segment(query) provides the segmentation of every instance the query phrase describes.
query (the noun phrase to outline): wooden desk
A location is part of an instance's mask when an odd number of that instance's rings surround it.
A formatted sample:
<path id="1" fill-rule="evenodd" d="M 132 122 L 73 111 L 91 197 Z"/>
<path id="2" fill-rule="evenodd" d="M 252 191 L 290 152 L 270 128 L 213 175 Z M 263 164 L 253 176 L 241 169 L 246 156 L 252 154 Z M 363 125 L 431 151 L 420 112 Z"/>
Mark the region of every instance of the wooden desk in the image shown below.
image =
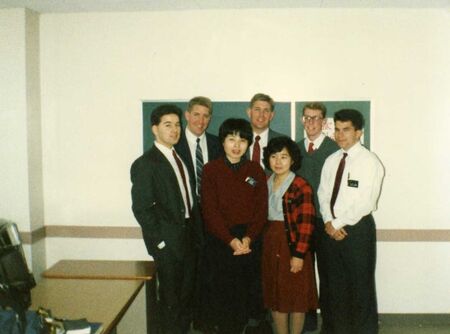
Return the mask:
<path id="1" fill-rule="evenodd" d="M 77 279 L 102 279 L 111 280 L 115 279 L 122 280 L 150 280 L 154 277 L 156 269 L 153 261 L 119 261 L 97 260 L 61 260 L 43 273 L 42 276 L 46 278 Z"/>
<path id="2" fill-rule="evenodd" d="M 102 334 L 107 334 L 113 332 L 116 326 L 143 286 L 145 282 L 137 280 L 88 280 L 66 279 L 43 279 L 39 283 L 31 292 L 32 305 L 29 309 L 36 310 L 41 306 L 51 310 L 53 316 L 63 318 L 73 319 L 84 318 L 91 322 L 98 322 L 102 323 L 103 329 Z"/>
<path id="3" fill-rule="evenodd" d="M 122 261 L 100 260 L 61 260 L 47 270 L 43 272 L 42 277 L 49 279 L 72 279 L 95 280 L 134 280 L 145 281 L 146 295 L 147 334 L 158 333 L 158 324 L 159 320 L 157 315 L 156 288 L 156 268 L 153 261 Z"/>

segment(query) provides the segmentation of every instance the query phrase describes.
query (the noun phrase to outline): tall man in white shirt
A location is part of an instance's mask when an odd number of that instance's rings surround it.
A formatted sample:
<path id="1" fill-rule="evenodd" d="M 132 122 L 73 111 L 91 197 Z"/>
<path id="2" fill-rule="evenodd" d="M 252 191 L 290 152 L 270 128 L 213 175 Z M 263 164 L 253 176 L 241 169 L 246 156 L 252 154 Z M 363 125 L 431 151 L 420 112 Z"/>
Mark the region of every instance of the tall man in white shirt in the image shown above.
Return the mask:
<path id="1" fill-rule="evenodd" d="M 335 139 L 341 149 L 328 157 L 323 166 L 318 194 L 320 209 L 325 225 L 325 231 L 330 237 L 325 247 L 327 276 L 329 285 L 328 298 L 328 304 L 330 308 L 330 322 L 326 333 L 339 334 L 370 334 L 378 332 L 378 319 L 375 285 L 376 237 L 375 223 L 371 214 L 376 208 L 384 173 L 384 168 L 376 155 L 365 148 L 360 142 L 364 121 L 362 114 L 358 110 L 344 109 L 335 113 L 334 117 L 335 125 Z"/>
<path id="2" fill-rule="evenodd" d="M 307 181 L 313 189 L 314 195 L 314 203 L 316 210 L 315 230 L 313 234 L 311 250 L 317 254 L 317 258 L 319 281 L 320 310 L 322 321 L 322 331 L 326 332 L 328 324 L 329 309 L 327 303 L 327 289 L 328 285 L 326 276 L 325 263 L 326 257 L 323 256 L 322 247 L 323 242 L 330 238 L 325 232 L 322 217 L 320 213 L 317 192 L 319 187 L 322 168 L 326 159 L 333 153 L 337 151 L 340 147 L 329 137 L 325 136 L 323 129 L 326 123 L 326 106 L 320 102 L 310 102 L 303 105 L 302 122 L 307 136 L 298 143 L 302 159 L 300 169 L 296 172 Z M 317 314 L 309 311 L 310 323 L 314 323 L 311 319 L 317 318 Z M 308 330 L 313 328 L 310 324 Z"/>

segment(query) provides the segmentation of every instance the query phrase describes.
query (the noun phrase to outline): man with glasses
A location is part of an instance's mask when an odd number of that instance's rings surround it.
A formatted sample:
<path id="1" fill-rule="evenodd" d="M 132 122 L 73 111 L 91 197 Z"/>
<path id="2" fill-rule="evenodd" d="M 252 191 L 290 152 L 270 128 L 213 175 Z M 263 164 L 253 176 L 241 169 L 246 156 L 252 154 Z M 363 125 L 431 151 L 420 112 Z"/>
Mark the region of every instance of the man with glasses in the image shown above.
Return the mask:
<path id="1" fill-rule="evenodd" d="M 325 258 L 323 255 L 323 242 L 324 238 L 329 238 L 324 229 L 324 224 L 320 213 L 317 192 L 319 187 L 322 168 L 327 157 L 338 150 L 339 148 L 335 141 L 326 136 L 322 131 L 326 123 L 326 114 L 327 110 L 325 104 L 318 102 L 309 102 L 303 107 L 302 122 L 307 136 L 298 143 L 302 158 L 301 168 L 296 173 L 306 179 L 313 189 L 314 195 L 314 203 L 316 210 L 316 219 L 315 230 L 313 235 L 311 252 L 314 260 L 314 251 L 317 252 L 318 269 L 320 284 L 319 290 L 320 294 L 320 305 L 322 321 L 322 332 L 326 333 L 328 322 L 327 287 L 328 286 L 325 268 Z M 312 312 L 307 314 L 305 325 L 305 330 L 311 330 L 317 327 L 317 316 L 314 310 L 314 316 Z"/>

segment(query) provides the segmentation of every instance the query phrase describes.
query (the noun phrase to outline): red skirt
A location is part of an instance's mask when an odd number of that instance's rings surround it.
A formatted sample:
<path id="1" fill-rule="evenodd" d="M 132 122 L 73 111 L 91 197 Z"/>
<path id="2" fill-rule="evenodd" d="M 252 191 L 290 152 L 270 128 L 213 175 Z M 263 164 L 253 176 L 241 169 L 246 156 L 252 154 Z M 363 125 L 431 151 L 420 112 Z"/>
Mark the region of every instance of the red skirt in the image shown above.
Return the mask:
<path id="1" fill-rule="evenodd" d="M 264 303 L 266 308 L 270 308 L 271 310 L 285 313 L 298 312 L 304 313 L 318 308 L 318 300 L 313 263 L 309 252 L 305 255 L 303 269 L 297 273 L 290 272 L 290 260 L 291 256 L 287 241 L 284 222 L 282 221 L 269 221 L 267 230 L 264 235 L 262 265 L 262 279 Z"/>

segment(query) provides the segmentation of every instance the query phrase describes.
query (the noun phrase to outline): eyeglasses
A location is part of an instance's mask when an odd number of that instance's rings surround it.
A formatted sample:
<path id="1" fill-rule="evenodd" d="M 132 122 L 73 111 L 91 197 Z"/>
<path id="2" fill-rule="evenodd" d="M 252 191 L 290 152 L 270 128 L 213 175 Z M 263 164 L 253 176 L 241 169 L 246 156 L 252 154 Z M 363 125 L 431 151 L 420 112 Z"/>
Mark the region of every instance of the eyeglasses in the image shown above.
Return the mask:
<path id="1" fill-rule="evenodd" d="M 323 119 L 323 117 L 317 116 L 303 116 L 303 121 L 306 122 L 315 122 Z"/>

